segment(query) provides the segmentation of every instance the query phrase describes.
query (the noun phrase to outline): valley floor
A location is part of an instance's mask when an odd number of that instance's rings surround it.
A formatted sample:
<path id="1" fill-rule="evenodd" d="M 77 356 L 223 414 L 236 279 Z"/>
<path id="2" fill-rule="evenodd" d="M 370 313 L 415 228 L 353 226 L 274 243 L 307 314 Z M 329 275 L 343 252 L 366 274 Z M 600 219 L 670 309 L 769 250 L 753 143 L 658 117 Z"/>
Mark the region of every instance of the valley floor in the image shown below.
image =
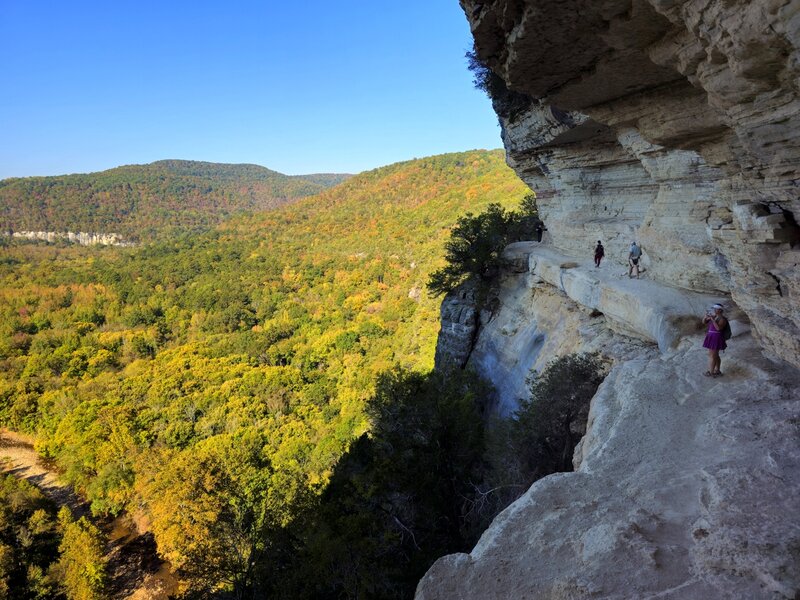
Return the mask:
<path id="1" fill-rule="evenodd" d="M 107 555 L 110 577 L 109 596 L 110 600 L 167 600 L 169 594 L 175 591 L 177 583 L 167 564 L 158 558 L 155 543 L 151 534 L 138 534 L 135 524 L 124 515 L 115 519 L 98 524 L 108 535 Z M 42 461 L 34 449 L 32 439 L 13 431 L 2 429 L 0 433 L 0 457 L 3 471 L 27 480 L 35 485 L 59 507 L 68 506 L 75 517 L 90 516 L 89 506 L 69 486 L 60 480 L 56 470 Z"/>

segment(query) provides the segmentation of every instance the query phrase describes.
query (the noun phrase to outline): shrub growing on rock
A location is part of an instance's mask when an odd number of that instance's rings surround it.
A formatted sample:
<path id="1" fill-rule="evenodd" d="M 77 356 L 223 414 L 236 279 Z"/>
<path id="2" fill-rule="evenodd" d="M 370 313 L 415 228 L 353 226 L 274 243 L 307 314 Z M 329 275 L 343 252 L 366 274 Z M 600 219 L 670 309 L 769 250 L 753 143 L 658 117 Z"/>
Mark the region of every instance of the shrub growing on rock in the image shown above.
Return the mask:
<path id="1" fill-rule="evenodd" d="M 540 374 L 532 373 L 529 379 L 530 397 L 522 402 L 514 418 L 493 427 L 491 458 L 495 480 L 513 491 L 507 502 L 512 501 L 535 481 L 551 473 L 573 471 L 572 458 L 575 447 L 585 433 L 590 402 L 606 374 L 604 362 L 597 354 L 580 353 L 559 357 L 550 362 Z"/>
<path id="2" fill-rule="evenodd" d="M 523 199 L 520 210 L 514 211 L 507 211 L 498 204 L 490 204 L 485 211 L 477 215 L 469 213 L 459 218 L 445 247 L 445 257 L 447 265 L 431 274 L 427 286 L 431 295 L 436 296 L 449 293 L 468 280 L 477 281 L 479 298 L 483 298 L 503 265 L 502 252 L 509 243 L 525 239 L 532 239 L 536 226 L 540 224 L 534 195 L 530 194 Z"/>
<path id="3" fill-rule="evenodd" d="M 492 102 L 493 108 L 498 115 L 512 121 L 531 105 L 533 98 L 524 93 L 510 90 L 503 79 L 492 71 L 478 56 L 474 50 L 466 53 L 468 61 L 468 68 L 473 74 L 473 83 L 476 88 L 485 92 Z"/>

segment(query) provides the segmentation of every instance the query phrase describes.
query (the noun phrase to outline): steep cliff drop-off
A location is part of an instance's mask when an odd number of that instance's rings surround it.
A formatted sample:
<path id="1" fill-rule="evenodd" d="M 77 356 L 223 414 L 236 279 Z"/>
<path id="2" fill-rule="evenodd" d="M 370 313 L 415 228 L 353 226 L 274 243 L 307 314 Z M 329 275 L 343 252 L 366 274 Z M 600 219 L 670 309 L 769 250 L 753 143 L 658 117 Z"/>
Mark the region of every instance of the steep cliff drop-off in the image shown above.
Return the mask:
<path id="1" fill-rule="evenodd" d="M 497 518 L 471 553 L 441 558 L 419 584 L 417 599 L 558 598 L 800 598 L 800 228 L 800 0 L 566 0 L 558 3 L 539 0 L 462 1 L 481 57 L 515 95 L 495 98 L 509 163 L 536 192 L 547 231 L 543 244 L 518 244 L 507 251 L 515 267 L 503 277 L 496 300 L 477 315 L 467 294 L 446 300 L 436 361 L 468 362 L 497 385 L 499 412 L 508 414 L 525 391 L 524 376 L 558 354 L 596 349 L 613 361 L 613 368 L 593 400 L 588 431 L 575 454 L 576 472 L 544 478 Z M 724 378 L 708 379 L 698 318 L 712 301 L 723 301 L 733 322 L 734 336 L 723 358 Z M 627 248 L 634 239 L 643 245 L 643 280 L 627 279 Z M 607 260 L 599 270 L 591 263 L 591 250 L 599 238 L 606 246 Z"/>

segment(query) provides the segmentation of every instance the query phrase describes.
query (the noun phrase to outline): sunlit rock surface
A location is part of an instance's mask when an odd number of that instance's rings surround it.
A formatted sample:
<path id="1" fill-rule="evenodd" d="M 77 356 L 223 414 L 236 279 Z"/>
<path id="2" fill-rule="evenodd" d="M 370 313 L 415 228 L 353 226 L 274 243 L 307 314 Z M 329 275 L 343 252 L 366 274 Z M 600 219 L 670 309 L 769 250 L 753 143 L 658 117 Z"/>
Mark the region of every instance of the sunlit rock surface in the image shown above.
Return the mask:
<path id="1" fill-rule="evenodd" d="M 578 472 L 545 477 L 496 519 L 471 553 L 443 557 L 433 566 L 418 587 L 417 600 L 540 598 L 554 599 L 621 598 L 636 599 L 795 598 L 800 585 L 800 567 L 798 519 L 800 512 L 800 452 L 797 441 L 800 412 L 795 392 L 800 381 L 794 371 L 781 370 L 762 356 L 749 334 L 737 338 L 723 358 L 724 378 L 713 379 L 702 376 L 706 356 L 698 341 L 666 355 L 644 355 L 618 363 L 593 399 L 588 432 L 577 454 Z"/>
<path id="2" fill-rule="evenodd" d="M 606 245 L 608 260 L 623 263 L 634 238 L 644 246 L 643 263 L 654 279 L 701 292 L 727 292 L 752 319 L 755 335 L 769 352 L 800 366 L 800 311 L 798 305 L 800 187 L 800 0 L 569 0 L 561 2 L 461 0 L 472 27 L 479 56 L 515 90 L 531 96 L 529 109 L 517 115 L 500 115 L 509 164 L 537 191 L 541 212 L 549 231 L 545 241 L 567 254 L 589 256 L 598 238 Z"/>
<path id="3" fill-rule="evenodd" d="M 10 234 L 12 238 L 39 241 L 44 241 L 50 243 L 61 241 L 87 246 L 101 245 L 122 246 L 129 246 L 133 244 L 126 242 L 118 233 L 71 232 L 27 231 L 16 231 Z"/>
<path id="4" fill-rule="evenodd" d="M 619 599 L 800 598 L 800 227 L 800 0 L 487 0 L 461 0 L 481 57 L 514 91 L 528 95 L 527 108 L 496 101 L 509 163 L 535 191 L 547 230 L 542 244 L 517 244 L 506 250 L 514 269 L 503 277 L 496 299 L 480 313 L 467 350 L 468 362 L 498 387 L 497 411 L 508 415 L 525 392 L 525 376 L 555 356 L 577 350 L 598 350 L 615 365 L 592 402 L 589 427 L 574 456 L 577 472 L 544 478 L 497 518 L 470 553 L 441 557 L 419 584 L 417 599 Z M 707 358 L 697 320 L 710 301 L 723 301 L 732 317 L 735 335 L 723 357 L 721 379 L 704 377 Z M 627 247 L 635 239 L 644 247 L 642 280 L 627 280 Z M 606 260 L 598 271 L 590 260 L 597 239 L 606 246 Z"/>
<path id="5" fill-rule="evenodd" d="M 524 394 L 530 369 L 540 369 L 553 357 L 579 351 L 598 351 L 614 365 L 592 402 L 587 433 L 574 453 L 576 472 L 547 477 L 536 484 L 493 522 L 471 553 L 441 557 L 418 585 L 417 600 L 484 599 L 670 598 L 675 599 L 743 598 L 794 598 L 800 587 L 800 416 L 800 372 L 790 364 L 765 357 L 747 325 L 746 317 L 729 299 L 692 292 L 645 279 L 628 279 L 627 271 L 612 263 L 596 270 L 590 261 L 564 261 L 564 256 L 533 242 L 511 245 L 505 253 L 515 265 L 526 263 L 529 270 L 505 273 L 490 309 L 482 310 L 480 328 L 467 362 L 497 387 L 497 413 L 509 415 Z M 722 359 L 722 378 L 704 377 L 707 359 L 699 317 L 711 301 L 723 300 L 731 313 L 734 334 Z"/>

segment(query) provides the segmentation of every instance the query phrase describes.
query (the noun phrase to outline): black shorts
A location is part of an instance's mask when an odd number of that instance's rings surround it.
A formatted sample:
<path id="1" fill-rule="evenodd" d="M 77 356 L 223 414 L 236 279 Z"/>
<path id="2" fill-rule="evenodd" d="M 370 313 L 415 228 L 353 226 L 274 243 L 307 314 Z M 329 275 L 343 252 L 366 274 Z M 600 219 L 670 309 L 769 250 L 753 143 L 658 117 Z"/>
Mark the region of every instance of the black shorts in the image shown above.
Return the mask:
<path id="1" fill-rule="evenodd" d="M 639 258 L 630 258 L 631 264 L 635 266 L 637 266 L 639 261 Z"/>

